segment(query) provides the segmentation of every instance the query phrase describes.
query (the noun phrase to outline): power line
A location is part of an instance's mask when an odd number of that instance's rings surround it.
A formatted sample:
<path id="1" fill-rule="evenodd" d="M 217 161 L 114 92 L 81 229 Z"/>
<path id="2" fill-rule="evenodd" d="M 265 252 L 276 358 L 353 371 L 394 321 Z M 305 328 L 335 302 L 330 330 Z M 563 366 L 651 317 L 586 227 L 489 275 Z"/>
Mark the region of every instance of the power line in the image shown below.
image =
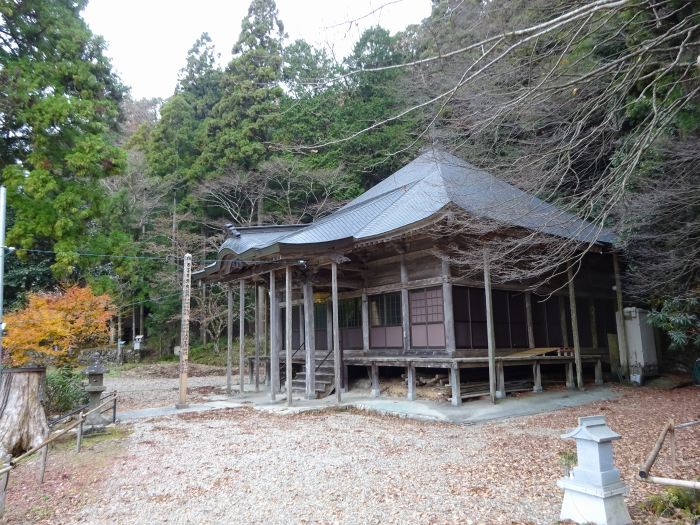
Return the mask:
<path id="1" fill-rule="evenodd" d="M 167 298 L 174 296 L 178 296 L 182 293 L 179 291 L 173 293 L 164 295 L 159 297 L 146 299 L 130 303 L 116 306 L 121 310 L 128 307 L 137 305 L 142 304 L 155 302 Z"/>
<path id="2" fill-rule="evenodd" d="M 137 260 L 178 261 L 183 261 L 184 257 L 172 255 L 163 256 L 149 255 L 128 255 L 106 254 L 83 252 L 61 251 L 33 249 L 18 248 L 5 246 L 5 249 L 11 252 L 17 252 L 19 251 L 32 253 L 58 255 L 67 255 L 81 257 L 109 258 L 126 260 L 130 259 Z M 193 259 L 197 264 L 218 263 L 219 259 Z M 260 260 L 248 260 L 236 259 L 237 263 L 252 264 L 268 262 Z M 296 263 L 300 260 L 296 258 L 294 259 L 283 259 L 275 260 L 275 262 L 283 262 Z"/>
<path id="3" fill-rule="evenodd" d="M 134 255 L 121 255 L 109 254 L 89 253 L 85 253 L 69 251 L 63 251 L 59 252 L 52 250 L 26 249 L 22 248 L 7 247 L 5 248 L 11 251 L 20 251 L 32 253 L 60 255 L 62 254 L 67 255 L 83 257 L 97 257 L 106 258 L 129 259 L 156 260 L 183 260 L 183 257 L 171 256 L 160 256 L 146 255 L 142 256 Z"/>

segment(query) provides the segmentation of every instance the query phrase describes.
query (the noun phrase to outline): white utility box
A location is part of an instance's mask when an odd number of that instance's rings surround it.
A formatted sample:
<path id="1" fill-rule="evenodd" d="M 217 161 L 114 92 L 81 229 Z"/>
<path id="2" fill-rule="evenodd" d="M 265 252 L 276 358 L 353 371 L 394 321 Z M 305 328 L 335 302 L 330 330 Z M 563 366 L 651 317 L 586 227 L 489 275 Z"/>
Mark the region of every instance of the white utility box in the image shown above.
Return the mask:
<path id="1" fill-rule="evenodd" d="M 625 331 L 628 349 L 628 364 L 630 375 L 630 379 L 632 383 L 642 384 L 645 378 L 658 374 L 658 365 L 655 335 L 654 327 L 648 323 L 648 311 L 635 307 L 625 307 L 624 314 Z M 617 320 L 619 334 L 620 328 L 620 317 L 618 313 Z"/>

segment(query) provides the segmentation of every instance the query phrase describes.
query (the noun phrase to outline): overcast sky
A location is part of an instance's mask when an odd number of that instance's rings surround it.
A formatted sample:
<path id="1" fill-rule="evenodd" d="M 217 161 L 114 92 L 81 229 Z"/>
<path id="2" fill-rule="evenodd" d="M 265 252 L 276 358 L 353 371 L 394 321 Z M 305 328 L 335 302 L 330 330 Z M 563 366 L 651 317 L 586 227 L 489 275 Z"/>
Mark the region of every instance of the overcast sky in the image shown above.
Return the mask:
<path id="1" fill-rule="evenodd" d="M 230 57 L 230 51 L 238 36 L 241 21 L 247 12 L 249 0 L 91 0 L 83 15 L 93 32 L 104 37 L 108 45 L 107 55 L 111 58 L 115 70 L 126 85 L 130 86 L 133 98 L 152 97 L 168 97 L 173 93 L 178 73 L 184 65 L 187 51 L 203 32 L 209 32 L 224 64 Z M 411 24 L 418 23 L 430 14 L 431 0 L 277 0 L 280 17 L 291 40 L 302 38 L 315 45 L 331 48 L 338 59 L 347 56 L 364 28 L 379 24 L 394 33 Z"/>

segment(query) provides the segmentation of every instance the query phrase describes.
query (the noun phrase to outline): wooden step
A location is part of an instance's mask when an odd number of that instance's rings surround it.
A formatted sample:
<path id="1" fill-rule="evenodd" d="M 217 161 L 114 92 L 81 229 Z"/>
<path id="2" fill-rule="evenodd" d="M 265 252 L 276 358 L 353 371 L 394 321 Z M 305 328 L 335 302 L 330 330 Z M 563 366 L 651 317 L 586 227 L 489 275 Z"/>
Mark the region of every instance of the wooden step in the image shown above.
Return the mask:
<path id="1" fill-rule="evenodd" d="M 305 382 L 297 380 L 293 380 L 292 385 L 293 391 L 300 392 L 306 392 L 306 387 Z M 319 383 L 318 381 L 315 385 L 315 392 L 319 393 L 323 393 L 330 387 L 331 383 L 324 383 L 326 382 Z"/>
<path id="2" fill-rule="evenodd" d="M 334 369 L 320 369 L 314 372 L 314 376 L 318 378 L 319 377 L 334 377 Z M 306 369 L 302 369 L 294 375 L 294 378 L 301 377 L 306 377 L 307 373 Z"/>

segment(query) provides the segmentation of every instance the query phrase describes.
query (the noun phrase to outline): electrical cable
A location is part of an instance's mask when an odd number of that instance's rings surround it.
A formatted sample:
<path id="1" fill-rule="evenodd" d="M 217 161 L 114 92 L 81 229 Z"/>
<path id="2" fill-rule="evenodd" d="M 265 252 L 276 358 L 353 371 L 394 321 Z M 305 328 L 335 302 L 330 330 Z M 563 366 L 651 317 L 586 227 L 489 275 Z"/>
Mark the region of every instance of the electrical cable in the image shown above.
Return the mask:
<path id="1" fill-rule="evenodd" d="M 81 252 L 69 252 L 67 251 L 61 252 L 50 250 L 29 249 L 10 247 L 7 246 L 4 248 L 10 252 L 22 251 L 32 253 L 57 255 L 64 254 L 81 257 L 92 257 L 122 259 L 145 260 L 176 261 L 183 261 L 185 257 L 174 256 L 170 255 L 166 256 L 144 255 L 140 256 L 136 255 L 125 255 L 105 254 Z M 196 259 L 192 258 L 193 263 L 203 264 L 219 262 L 219 259 Z M 267 262 L 259 260 L 246 260 L 236 259 L 236 262 L 247 264 L 257 264 Z M 280 259 L 273 262 L 279 262 L 298 263 L 299 259 Z"/>

